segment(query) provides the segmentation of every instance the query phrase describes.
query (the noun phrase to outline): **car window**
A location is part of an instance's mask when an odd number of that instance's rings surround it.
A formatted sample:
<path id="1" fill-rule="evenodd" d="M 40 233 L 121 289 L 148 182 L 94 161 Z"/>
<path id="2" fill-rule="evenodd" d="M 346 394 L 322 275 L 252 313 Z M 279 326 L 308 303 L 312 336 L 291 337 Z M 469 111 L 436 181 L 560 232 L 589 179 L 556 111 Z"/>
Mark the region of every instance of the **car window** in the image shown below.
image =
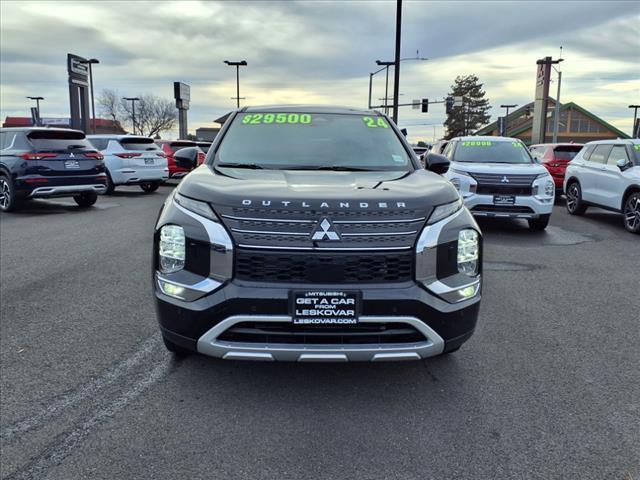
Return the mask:
<path id="1" fill-rule="evenodd" d="M 227 163 L 253 164 L 270 169 L 328 169 L 335 168 L 372 170 L 406 171 L 413 168 L 413 163 L 400 138 L 384 117 L 371 115 L 293 112 L 281 113 L 244 113 L 236 116 L 223 139 L 217 154 L 218 159 L 217 166 Z"/>
<path id="2" fill-rule="evenodd" d="M 446 146 L 444 150 L 443 155 L 444 155 L 451 160 L 451 159 L 453 155 L 454 147 L 456 144 L 456 142 L 449 142 Z"/>
<path id="3" fill-rule="evenodd" d="M 602 164 L 606 163 L 606 160 L 610 151 L 612 147 L 611 145 L 601 144 L 602 145 L 597 145 L 589 157 L 589 161 L 592 162 Z"/>
<path id="4" fill-rule="evenodd" d="M 608 165 L 617 166 L 617 162 L 624 159 L 625 163 L 629 161 L 626 151 L 625 145 L 615 145 L 611 150 L 607 162 Z"/>
<path id="5" fill-rule="evenodd" d="M 16 135 L 15 132 L 2 132 L 1 134 L 2 136 L 0 144 L 0 149 L 5 150 L 10 150 L 14 148 L 15 139 Z"/>
<path id="6" fill-rule="evenodd" d="M 595 145 L 590 145 L 583 147 L 584 151 L 584 153 L 582 154 L 582 158 L 585 160 L 589 160 L 592 153 L 595 147 Z"/>
<path id="7" fill-rule="evenodd" d="M 120 145 L 126 150 L 158 150 L 159 148 L 151 138 L 145 137 L 127 137 L 119 140 Z"/>
<path id="8" fill-rule="evenodd" d="M 64 131 L 60 130 L 35 130 L 30 132 L 27 136 L 36 151 L 66 151 L 74 149 L 95 149 L 82 132 L 71 130 Z"/>
<path id="9" fill-rule="evenodd" d="M 564 145 L 558 146 L 553 148 L 555 160 L 559 160 L 568 161 L 572 160 L 578 153 L 582 149 L 582 145 Z"/>

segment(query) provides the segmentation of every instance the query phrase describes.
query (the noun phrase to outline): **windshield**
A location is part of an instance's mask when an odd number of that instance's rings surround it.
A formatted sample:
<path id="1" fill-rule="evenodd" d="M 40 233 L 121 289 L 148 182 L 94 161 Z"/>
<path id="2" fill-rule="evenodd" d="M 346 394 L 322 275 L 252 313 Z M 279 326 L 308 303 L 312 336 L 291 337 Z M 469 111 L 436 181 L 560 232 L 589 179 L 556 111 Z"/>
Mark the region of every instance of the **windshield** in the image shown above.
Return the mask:
<path id="1" fill-rule="evenodd" d="M 474 140 L 472 141 L 460 141 L 457 145 L 454 154 L 453 160 L 457 162 L 486 163 L 532 164 L 532 159 L 523 143 L 518 141 L 498 141 Z"/>
<path id="2" fill-rule="evenodd" d="M 304 113 L 245 113 L 237 116 L 226 134 L 216 155 L 216 166 L 229 166 L 249 168 L 288 169 L 382 170 L 405 171 L 413 168 L 409 156 L 395 132 L 383 117 L 346 114 Z"/>
<path id="3" fill-rule="evenodd" d="M 554 148 L 554 156 L 556 160 L 564 160 L 569 161 L 573 159 L 582 148 L 582 145 L 573 145 L 569 146 L 559 146 Z"/>

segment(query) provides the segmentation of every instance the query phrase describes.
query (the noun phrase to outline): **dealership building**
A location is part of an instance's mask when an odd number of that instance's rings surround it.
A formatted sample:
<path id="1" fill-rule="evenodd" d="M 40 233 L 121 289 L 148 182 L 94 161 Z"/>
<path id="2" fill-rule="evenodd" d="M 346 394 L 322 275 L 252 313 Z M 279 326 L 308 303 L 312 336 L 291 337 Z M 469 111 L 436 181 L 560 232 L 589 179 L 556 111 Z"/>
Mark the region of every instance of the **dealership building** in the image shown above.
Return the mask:
<path id="1" fill-rule="evenodd" d="M 565 143 L 573 142 L 578 143 L 584 143 L 589 141 L 622 138 L 631 138 L 626 134 L 599 117 L 573 102 L 560 104 L 558 132 L 558 142 Z M 533 101 L 509 113 L 507 120 L 507 136 L 518 138 L 528 145 L 531 143 L 533 122 Z M 545 140 L 547 143 L 553 141 L 553 132 L 555 105 L 555 99 L 549 98 Z M 494 122 L 477 131 L 475 135 L 499 136 L 498 122 Z"/>

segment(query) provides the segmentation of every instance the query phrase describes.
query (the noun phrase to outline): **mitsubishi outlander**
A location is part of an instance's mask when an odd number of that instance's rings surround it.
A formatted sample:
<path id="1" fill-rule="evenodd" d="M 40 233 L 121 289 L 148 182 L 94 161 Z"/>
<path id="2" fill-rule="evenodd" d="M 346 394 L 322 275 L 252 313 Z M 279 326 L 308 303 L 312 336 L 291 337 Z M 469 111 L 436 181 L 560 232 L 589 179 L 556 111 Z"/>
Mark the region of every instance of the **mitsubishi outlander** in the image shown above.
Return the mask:
<path id="1" fill-rule="evenodd" d="M 159 325 L 167 349 L 179 355 L 194 351 L 223 359 L 305 361 L 376 361 L 421 359 L 457 350 L 473 334 L 480 305 L 482 240 L 479 228 L 452 184 L 438 174 L 446 170 L 446 162 L 426 160 L 430 171 L 424 170 L 400 131 L 385 115 L 372 111 L 330 107 L 279 107 L 245 108 L 231 114 L 209 150 L 205 162 L 187 175 L 166 201 L 155 226 L 153 280 Z M 196 167 L 199 149 L 187 147 L 175 153 L 176 162 L 187 170 Z"/>

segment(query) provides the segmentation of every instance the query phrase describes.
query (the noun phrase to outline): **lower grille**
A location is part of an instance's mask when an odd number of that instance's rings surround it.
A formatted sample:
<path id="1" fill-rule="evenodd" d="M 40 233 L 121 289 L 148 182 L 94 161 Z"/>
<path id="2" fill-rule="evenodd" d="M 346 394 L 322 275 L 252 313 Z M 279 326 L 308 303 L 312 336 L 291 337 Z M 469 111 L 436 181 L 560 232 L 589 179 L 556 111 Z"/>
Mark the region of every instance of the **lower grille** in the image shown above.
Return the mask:
<path id="1" fill-rule="evenodd" d="M 478 184 L 476 191 L 479 194 L 490 194 L 505 195 L 528 196 L 532 195 L 532 186 L 512 186 L 492 185 L 488 185 Z"/>
<path id="2" fill-rule="evenodd" d="M 531 208 L 526 206 L 504 205 L 479 205 L 472 208 L 472 212 L 493 212 L 516 213 L 535 213 Z"/>
<path id="3" fill-rule="evenodd" d="M 286 252 L 288 253 L 258 252 L 237 249 L 235 257 L 235 275 L 239 280 L 304 283 L 381 283 L 410 281 L 413 277 L 413 256 L 412 251 L 392 254 L 378 253 L 355 254 L 349 253 L 340 253 L 322 254 L 314 252 L 304 253 Z"/>
<path id="4" fill-rule="evenodd" d="M 221 341 L 244 343 L 279 344 L 325 345 L 346 344 L 350 345 L 359 344 L 394 344 L 417 343 L 426 341 L 425 336 L 412 326 L 404 323 L 364 323 L 346 326 L 300 326 L 287 322 L 242 322 L 230 328 L 217 338 Z"/>

